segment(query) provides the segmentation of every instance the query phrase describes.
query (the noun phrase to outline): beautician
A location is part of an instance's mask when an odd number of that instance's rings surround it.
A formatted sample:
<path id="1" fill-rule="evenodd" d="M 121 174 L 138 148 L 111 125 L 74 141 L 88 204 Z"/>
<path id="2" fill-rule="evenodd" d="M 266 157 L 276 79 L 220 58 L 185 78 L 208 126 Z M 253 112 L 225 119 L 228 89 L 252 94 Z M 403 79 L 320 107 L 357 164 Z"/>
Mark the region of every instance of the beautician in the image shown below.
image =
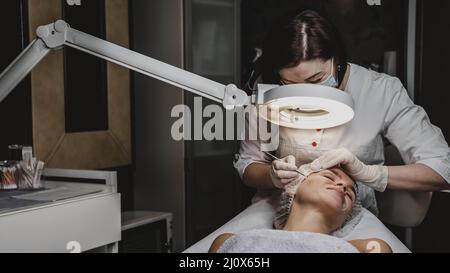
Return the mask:
<path id="1" fill-rule="evenodd" d="M 281 160 L 273 161 L 260 151 L 260 141 L 243 141 L 235 166 L 246 185 L 262 190 L 269 190 L 280 188 L 298 179 L 300 175 L 295 170 L 301 165 L 312 162 L 312 168 L 316 170 L 325 169 L 339 165 L 357 181 L 366 186 L 365 198 L 367 207 L 373 206 L 374 195 L 373 190 L 382 192 L 386 189 L 429 192 L 450 189 L 450 150 L 441 130 L 431 123 L 424 109 L 414 104 L 399 79 L 372 71 L 354 64 L 347 63 L 345 52 L 337 31 L 329 22 L 314 11 L 306 11 L 289 18 L 273 30 L 268 37 L 264 47 L 263 64 L 263 83 L 284 85 L 302 83 L 319 84 L 337 88 L 351 95 L 355 104 L 355 119 L 346 125 L 331 129 L 303 130 L 280 128 L 280 145 L 276 153 Z M 384 166 L 384 148 L 387 143 L 393 144 L 399 151 L 406 166 Z"/>

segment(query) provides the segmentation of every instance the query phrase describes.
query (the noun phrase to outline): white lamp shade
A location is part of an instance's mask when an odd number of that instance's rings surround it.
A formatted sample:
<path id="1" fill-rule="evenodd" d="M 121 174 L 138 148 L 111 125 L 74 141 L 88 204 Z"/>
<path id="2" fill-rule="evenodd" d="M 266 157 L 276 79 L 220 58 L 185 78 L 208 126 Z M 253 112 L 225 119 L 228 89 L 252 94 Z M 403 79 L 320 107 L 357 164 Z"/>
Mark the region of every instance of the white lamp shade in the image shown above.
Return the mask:
<path id="1" fill-rule="evenodd" d="M 267 111 L 259 111 L 261 117 L 268 121 L 283 127 L 298 129 L 326 129 L 336 127 L 350 122 L 354 117 L 354 112 L 353 108 L 354 104 L 353 100 L 350 95 L 343 91 L 333 88 L 319 85 L 309 84 L 293 84 L 274 88 L 264 93 L 264 102 L 263 106 L 267 106 Z"/>

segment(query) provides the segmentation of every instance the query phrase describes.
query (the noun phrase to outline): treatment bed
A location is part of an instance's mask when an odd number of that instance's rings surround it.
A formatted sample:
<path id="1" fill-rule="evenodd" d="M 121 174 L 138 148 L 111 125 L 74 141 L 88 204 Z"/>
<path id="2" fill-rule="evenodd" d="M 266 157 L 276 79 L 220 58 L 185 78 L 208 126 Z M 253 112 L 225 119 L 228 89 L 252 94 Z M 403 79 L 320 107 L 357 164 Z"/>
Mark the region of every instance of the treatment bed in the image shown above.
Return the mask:
<path id="1" fill-rule="evenodd" d="M 380 211 L 380 217 L 384 222 L 398 226 L 410 228 L 419 225 L 423 220 L 429 207 L 431 199 L 431 193 L 426 193 L 387 192 L 377 197 Z M 184 251 L 184 253 L 207 253 L 213 241 L 220 235 L 224 233 L 237 233 L 250 230 L 259 229 L 271 229 L 273 217 L 275 212 L 273 207 L 267 199 L 263 199 L 256 202 L 237 216 L 209 235 Z M 361 218 L 357 225 L 342 239 L 349 240 L 376 238 L 386 241 L 391 247 L 394 253 L 409 253 L 411 252 L 377 217 L 367 210 L 363 209 Z"/>

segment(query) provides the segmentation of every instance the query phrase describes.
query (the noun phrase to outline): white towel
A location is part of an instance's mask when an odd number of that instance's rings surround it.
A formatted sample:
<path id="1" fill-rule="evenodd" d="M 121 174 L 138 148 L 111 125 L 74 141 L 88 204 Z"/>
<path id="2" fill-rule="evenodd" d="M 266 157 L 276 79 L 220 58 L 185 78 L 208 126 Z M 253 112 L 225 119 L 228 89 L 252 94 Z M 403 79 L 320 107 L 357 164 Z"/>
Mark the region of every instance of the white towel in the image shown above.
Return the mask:
<path id="1" fill-rule="evenodd" d="M 219 248 L 218 253 L 359 253 L 356 248 L 346 241 L 332 236 L 315 233 L 303 232 L 297 232 L 265 229 L 263 230 L 253 230 L 237 234 L 229 239 Z"/>

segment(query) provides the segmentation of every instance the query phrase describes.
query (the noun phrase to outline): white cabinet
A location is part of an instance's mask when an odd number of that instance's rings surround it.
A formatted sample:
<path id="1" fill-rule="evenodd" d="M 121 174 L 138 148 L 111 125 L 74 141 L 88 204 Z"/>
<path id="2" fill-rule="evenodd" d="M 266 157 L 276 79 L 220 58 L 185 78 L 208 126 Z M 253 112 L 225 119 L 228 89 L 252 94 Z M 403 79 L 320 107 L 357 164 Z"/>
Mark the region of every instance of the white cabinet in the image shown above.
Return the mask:
<path id="1" fill-rule="evenodd" d="M 45 182 L 46 190 L 37 192 L 33 192 L 15 197 L 3 197 L 1 201 L 0 218 L 0 253 L 59 253 L 84 252 L 100 248 L 104 251 L 111 252 L 118 252 L 117 244 L 121 238 L 121 219 L 120 196 L 113 185 L 105 185 L 59 182 Z M 2 205 L 8 204 L 7 199 L 10 205 L 16 205 L 8 208 Z"/>

